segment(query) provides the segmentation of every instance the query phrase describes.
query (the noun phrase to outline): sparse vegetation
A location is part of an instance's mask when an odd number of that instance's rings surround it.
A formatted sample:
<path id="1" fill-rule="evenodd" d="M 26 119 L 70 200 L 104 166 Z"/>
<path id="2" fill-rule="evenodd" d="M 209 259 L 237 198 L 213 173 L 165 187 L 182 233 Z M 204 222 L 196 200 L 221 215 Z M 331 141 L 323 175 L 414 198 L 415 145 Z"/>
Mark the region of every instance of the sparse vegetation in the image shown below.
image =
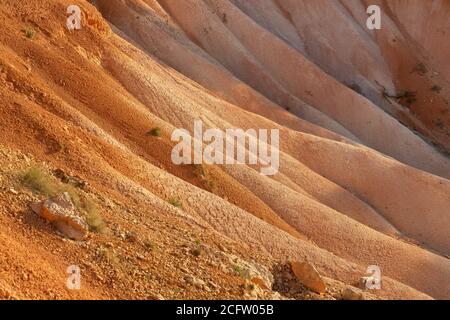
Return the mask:
<path id="1" fill-rule="evenodd" d="M 156 137 L 161 137 L 161 129 L 158 127 L 154 127 L 156 128 L 152 128 L 149 132 L 149 135 Z"/>
<path id="2" fill-rule="evenodd" d="M 226 13 L 223 13 L 222 17 L 222 21 L 225 25 L 228 21 L 228 19 Z"/>
<path id="3" fill-rule="evenodd" d="M 405 102 L 406 106 L 409 107 L 418 101 L 417 100 L 415 97 L 409 97 L 411 98 L 407 98 Z"/>
<path id="4" fill-rule="evenodd" d="M 181 208 L 182 206 L 182 204 L 180 200 L 176 198 L 170 198 L 168 202 L 172 205 L 177 208 Z"/>
<path id="5" fill-rule="evenodd" d="M 77 209 L 80 210 L 84 209 L 84 206 L 82 200 L 82 195 L 80 194 L 76 188 L 71 185 L 67 184 L 60 184 L 58 190 L 58 192 L 67 192 L 71 198 L 72 202 Z"/>
<path id="6" fill-rule="evenodd" d="M 418 64 L 417 64 L 414 68 L 412 72 L 416 73 L 423 76 L 424 75 L 428 72 L 428 70 L 425 65 L 424 63 L 420 63 Z"/>
<path id="7" fill-rule="evenodd" d="M 193 256 L 197 257 L 201 255 L 201 250 L 200 248 L 196 248 L 191 251 Z"/>
<path id="8" fill-rule="evenodd" d="M 240 276 L 240 277 L 244 277 L 244 270 L 238 265 L 234 265 L 233 268 L 234 272 Z"/>
<path id="9" fill-rule="evenodd" d="M 255 284 L 254 284 L 250 282 L 246 282 L 246 289 L 250 291 L 252 291 L 256 289 L 256 288 Z"/>
<path id="10" fill-rule="evenodd" d="M 91 230 L 91 231 L 96 232 L 101 234 L 105 234 L 107 231 L 106 223 L 104 221 L 101 215 L 99 214 L 97 206 L 95 202 L 87 198 L 84 202 L 84 209 L 86 213 L 86 222 L 89 226 Z"/>
<path id="11" fill-rule="evenodd" d="M 417 93 L 416 92 L 408 91 L 403 91 L 405 92 L 397 97 L 400 98 L 407 98 L 416 97 Z"/>
<path id="12" fill-rule="evenodd" d="M 194 174 L 198 177 L 203 178 L 205 175 L 205 170 L 202 164 L 194 164 Z"/>
<path id="13" fill-rule="evenodd" d="M 442 87 L 441 87 L 438 85 L 434 85 L 431 87 L 431 91 L 438 93 L 440 93 L 442 91 Z"/>
<path id="14" fill-rule="evenodd" d="M 102 258 L 112 265 L 116 265 L 119 264 L 120 260 L 117 256 L 113 250 L 106 248 L 101 248 L 100 253 Z"/>
<path id="15" fill-rule="evenodd" d="M 147 239 L 143 241 L 144 246 L 149 250 L 153 250 L 152 251 L 156 249 L 157 248 L 157 244 L 153 241 L 149 239 Z"/>
<path id="16" fill-rule="evenodd" d="M 384 89 L 383 87 L 383 96 L 394 99 L 398 99 L 397 100 L 406 98 L 411 97 L 415 97 L 417 93 L 416 92 L 408 91 L 409 90 L 404 91 L 401 93 L 393 95 L 389 94 L 385 87 Z"/>
<path id="17" fill-rule="evenodd" d="M 56 148 L 56 152 L 63 152 L 67 150 L 67 146 L 66 142 L 58 142 Z"/>
<path id="18" fill-rule="evenodd" d="M 445 125 L 442 119 L 439 118 L 434 121 L 436 126 L 440 129 L 443 130 L 445 127 Z"/>
<path id="19" fill-rule="evenodd" d="M 403 105 L 409 108 L 412 105 L 417 102 L 417 98 L 416 97 L 417 93 L 416 92 L 408 91 L 403 91 L 405 92 L 395 97 L 396 99 L 400 100 Z"/>
<path id="20" fill-rule="evenodd" d="M 194 255 L 196 257 L 200 256 L 202 251 L 201 248 L 201 241 L 197 239 L 195 242 L 196 247 L 192 250 L 191 251 L 192 255 Z"/>
<path id="21" fill-rule="evenodd" d="M 217 186 L 215 181 L 213 180 L 208 172 L 204 166 L 205 165 L 200 164 L 196 164 L 195 166 L 194 164 L 194 175 L 200 178 L 204 184 L 208 187 L 209 191 L 213 192 L 214 193 Z"/>
<path id="22" fill-rule="evenodd" d="M 34 30 L 30 29 L 24 29 L 21 31 L 25 34 L 26 38 L 30 39 L 34 39 L 35 38 L 35 34 Z"/>
<path id="23" fill-rule="evenodd" d="M 353 83 L 349 85 L 348 86 L 348 87 L 357 93 L 361 95 L 362 94 L 362 90 L 360 86 L 358 84 L 354 83 Z"/>
<path id="24" fill-rule="evenodd" d="M 55 180 L 47 173 L 42 169 L 38 167 L 30 167 L 24 174 L 21 180 L 22 184 L 36 193 L 42 194 L 49 197 L 55 195 L 58 191 L 59 187 Z"/>

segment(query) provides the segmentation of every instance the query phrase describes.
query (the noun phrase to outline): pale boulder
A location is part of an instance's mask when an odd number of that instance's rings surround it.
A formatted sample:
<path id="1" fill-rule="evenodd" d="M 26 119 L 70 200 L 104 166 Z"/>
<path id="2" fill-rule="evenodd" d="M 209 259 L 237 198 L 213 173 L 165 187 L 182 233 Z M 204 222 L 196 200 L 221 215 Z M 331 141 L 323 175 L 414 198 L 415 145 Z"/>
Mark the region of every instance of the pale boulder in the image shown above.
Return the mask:
<path id="1" fill-rule="evenodd" d="M 325 293 L 327 288 L 325 283 L 321 276 L 318 272 L 315 267 L 308 262 L 297 262 L 291 261 L 290 264 L 293 272 L 299 281 L 308 288 L 317 293 L 321 294 Z"/>
<path id="2" fill-rule="evenodd" d="M 82 240 L 87 236 L 88 226 L 82 216 L 78 213 L 69 196 L 66 192 L 41 202 L 36 202 L 31 205 L 32 210 L 46 220 L 52 223 L 59 232 L 65 237 L 76 240 Z"/>

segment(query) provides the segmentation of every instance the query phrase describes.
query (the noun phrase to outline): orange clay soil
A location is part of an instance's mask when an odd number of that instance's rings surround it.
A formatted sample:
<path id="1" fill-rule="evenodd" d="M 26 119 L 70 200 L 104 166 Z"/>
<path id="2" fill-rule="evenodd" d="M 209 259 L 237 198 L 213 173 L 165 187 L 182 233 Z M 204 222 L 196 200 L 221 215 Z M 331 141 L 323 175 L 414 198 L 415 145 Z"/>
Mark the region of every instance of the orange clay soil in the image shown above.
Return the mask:
<path id="1" fill-rule="evenodd" d="M 351 0 L 114 0 L 78 1 L 82 11 L 82 30 L 69 32 L 65 27 L 70 0 L 31 0 L 19 5 L 14 1 L 0 0 L 0 253 L 0 299 L 284 299 L 339 299 L 341 290 L 356 285 L 371 264 L 382 268 L 382 289 L 369 291 L 367 298 L 386 299 L 450 299 L 450 162 L 446 153 L 450 150 L 450 70 L 447 62 L 450 4 L 443 1 L 375 1 L 383 10 L 382 30 L 370 32 L 365 26 L 367 1 Z M 256 165 L 173 165 L 171 133 L 179 127 L 192 132 L 195 119 L 202 119 L 206 128 L 280 129 L 280 169 L 275 176 L 263 176 Z M 47 177 L 57 168 L 88 183 L 86 189 L 77 191 L 95 203 L 106 225 L 104 232 L 90 232 L 87 241 L 76 242 L 64 238 L 30 209 L 30 203 L 45 197 L 22 182 L 24 172 L 38 166 Z M 321 297 L 301 287 L 279 289 L 279 265 L 286 266 L 289 259 L 313 263 L 330 287 Z M 68 266 L 81 267 L 81 290 L 69 290 L 66 285 Z M 241 270 L 247 270 L 266 285 L 250 285 Z"/>

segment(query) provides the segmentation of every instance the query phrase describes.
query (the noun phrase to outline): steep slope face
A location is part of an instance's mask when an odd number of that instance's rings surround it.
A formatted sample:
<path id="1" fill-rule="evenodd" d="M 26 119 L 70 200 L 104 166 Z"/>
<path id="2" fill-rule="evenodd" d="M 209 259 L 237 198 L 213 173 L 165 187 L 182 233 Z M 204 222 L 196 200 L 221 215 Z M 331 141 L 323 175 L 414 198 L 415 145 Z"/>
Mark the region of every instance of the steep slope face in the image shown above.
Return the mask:
<path id="1" fill-rule="evenodd" d="M 298 110 L 297 114 L 328 128 L 333 129 L 323 117 L 316 121 L 316 115 L 309 111 L 308 106 L 312 105 L 328 118 L 332 118 L 347 129 L 337 132 L 351 138 L 355 136 L 372 147 L 414 166 L 448 177 L 449 167 L 448 159 L 444 158 L 429 146 L 420 138 L 361 96 L 356 94 L 344 85 L 334 80 L 278 38 L 261 27 L 235 7 L 225 1 L 215 3 L 221 8 L 210 8 L 212 4 L 201 1 L 185 1 L 181 4 L 169 0 L 161 2 L 173 16 L 189 37 L 236 76 L 274 101 L 290 109 Z M 136 40 L 146 48 L 153 46 L 152 53 L 190 77 L 192 66 L 181 65 L 169 58 L 158 48 L 167 45 L 163 42 L 155 41 L 160 35 L 147 32 L 154 27 L 153 19 L 136 22 L 132 19 L 119 18 L 127 8 L 133 10 L 130 3 L 119 1 L 97 1 L 100 8 L 108 18 L 126 32 L 131 29 L 131 36 L 136 31 L 147 34 L 143 39 L 140 35 Z M 370 73 L 378 72 L 377 66 L 363 60 Z M 321 9 L 330 10 L 328 5 L 323 4 L 314 8 L 318 17 Z M 188 52 L 177 50 L 178 59 L 184 61 Z M 288 12 L 311 12 L 298 10 L 295 4 Z M 201 69 L 202 76 L 211 75 L 208 69 Z M 328 21 L 333 25 L 335 19 L 324 19 L 319 21 Z M 144 11 L 143 18 L 147 18 L 151 13 Z M 227 18 L 226 23 L 221 20 L 224 14 Z M 147 38 L 153 39 L 146 46 Z M 216 79 L 211 79 L 207 82 L 215 83 Z M 354 52 L 359 52 L 360 47 L 356 47 Z M 325 89 L 329 95 L 321 94 Z M 381 96 L 384 90 L 379 88 Z M 180 51 L 186 54 L 180 56 Z"/>
<path id="2" fill-rule="evenodd" d="M 390 98 L 410 83 L 424 88 L 428 74 L 407 71 L 419 58 L 406 49 L 421 46 L 438 66 L 443 56 L 431 42 L 412 31 L 406 36 L 403 10 L 423 14 L 429 7 L 403 1 L 381 2 L 384 23 L 392 27 L 371 33 L 365 29 L 365 1 L 118 0 L 81 1 L 82 30 L 66 31 L 66 9 L 71 3 L 65 0 L 32 1 L 18 8 L 13 1 L 0 0 L 0 14 L 6 25 L 0 33 L 1 98 L 0 121 L 1 178 L 0 253 L 7 258 L 0 263 L 0 297 L 49 298 L 155 298 L 157 293 L 167 298 L 281 298 L 270 287 L 277 275 L 274 266 L 290 259 L 311 261 L 324 276 L 340 281 L 342 286 L 354 285 L 370 265 L 377 264 L 383 273 L 383 289 L 371 292 L 379 298 L 398 299 L 449 298 L 450 260 L 450 166 L 448 158 L 395 118 L 420 124 L 428 138 L 445 146 L 445 142 L 420 116 L 401 109 L 402 99 Z M 24 171 L 33 166 L 43 166 L 45 171 L 60 168 L 89 182 L 85 196 L 95 200 L 111 231 L 105 234 L 91 234 L 88 242 L 63 241 L 28 208 L 28 203 L 39 197 L 20 182 Z M 175 165 L 170 156 L 176 143 L 170 139 L 175 129 L 184 129 L 193 135 L 194 121 L 200 119 L 206 128 L 278 129 L 280 133 L 279 172 L 272 176 L 260 175 L 260 165 Z M 63 288 L 68 264 L 81 264 L 86 288 L 76 292 Z M 246 265 L 268 284 L 266 290 L 252 291 L 236 269 Z M 435 15 L 449 17 L 444 2 L 434 0 Z M 401 39 L 395 47 L 388 45 L 393 32 Z M 448 88 L 443 81 L 439 99 L 445 99 Z M 26 247 L 33 248 L 33 261 L 26 260 Z M 433 114 L 446 105 L 430 104 Z M 361 95 L 347 87 L 358 83 Z"/>

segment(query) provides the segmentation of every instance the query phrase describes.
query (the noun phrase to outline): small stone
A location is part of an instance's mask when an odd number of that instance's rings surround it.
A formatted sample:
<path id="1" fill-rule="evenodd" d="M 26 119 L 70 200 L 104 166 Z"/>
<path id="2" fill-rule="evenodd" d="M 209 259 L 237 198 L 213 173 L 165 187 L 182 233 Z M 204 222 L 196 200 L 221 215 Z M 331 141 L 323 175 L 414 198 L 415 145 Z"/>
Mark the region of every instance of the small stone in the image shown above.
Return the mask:
<path id="1" fill-rule="evenodd" d="M 9 192 L 15 195 L 18 195 L 19 193 L 19 192 L 12 188 L 11 189 L 10 187 Z"/>
<path id="2" fill-rule="evenodd" d="M 143 255 L 138 253 L 136 256 L 138 259 L 143 261 L 146 260 L 145 256 L 143 256 Z"/>
<path id="3" fill-rule="evenodd" d="M 137 242 L 139 237 L 138 238 L 138 234 L 135 232 L 127 232 L 126 235 L 126 239 L 131 242 Z"/>
<path id="4" fill-rule="evenodd" d="M 347 287 L 342 293 L 342 299 L 345 300 L 365 300 L 364 294 L 356 289 L 357 288 Z"/>
<path id="5" fill-rule="evenodd" d="M 148 297 L 148 300 L 165 300 L 165 299 L 161 294 L 157 293 L 150 293 Z"/>
<path id="6" fill-rule="evenodd" d="M 75 187 L 82 189 L 86 189 L 87 185 L 87 182 L 81 179 L 80 177 L 67 174 L 64 170 L 57 168 L 59 169 L 54 170 L 53 172 L 54 176 L 61 180 L 64 183 L 70 184 L 74 186 Z"/>
<path id="7" fill-rule="evenodd" d="M 184 278 L 184 279 L 187 283 L 199 288 L 203 288 L 205 284 L 202 280 L 196 278 L 191 275 L 186 275 Z"/>
<path id="8" fill-rule="evenodd" d="M 260 288 L 264 290 L 269 290 L 269 288 L 266 284 L 261 278 L 257 277 L 252 277 L 250 281 L 254 284 L 256 285 Z"/>
<path id="9" fill-rule="evenodd" d="M 293 272 L 299 281 L 303 284 L 308 288 L 317 293 L 321 294 L 326 292 L 326 285 L 324 281 L 318 272 L 313 265 L 308 262 L 297 262 L 291 261 L 290 263 Z"/>
<path id="10" fill-rule="evenodd" d="M 212 282 L 208 282 L 208 287 L 214 291 L 216 291 L 218 289 L 218 285 L 216 285 L 216 284 Z"/>

